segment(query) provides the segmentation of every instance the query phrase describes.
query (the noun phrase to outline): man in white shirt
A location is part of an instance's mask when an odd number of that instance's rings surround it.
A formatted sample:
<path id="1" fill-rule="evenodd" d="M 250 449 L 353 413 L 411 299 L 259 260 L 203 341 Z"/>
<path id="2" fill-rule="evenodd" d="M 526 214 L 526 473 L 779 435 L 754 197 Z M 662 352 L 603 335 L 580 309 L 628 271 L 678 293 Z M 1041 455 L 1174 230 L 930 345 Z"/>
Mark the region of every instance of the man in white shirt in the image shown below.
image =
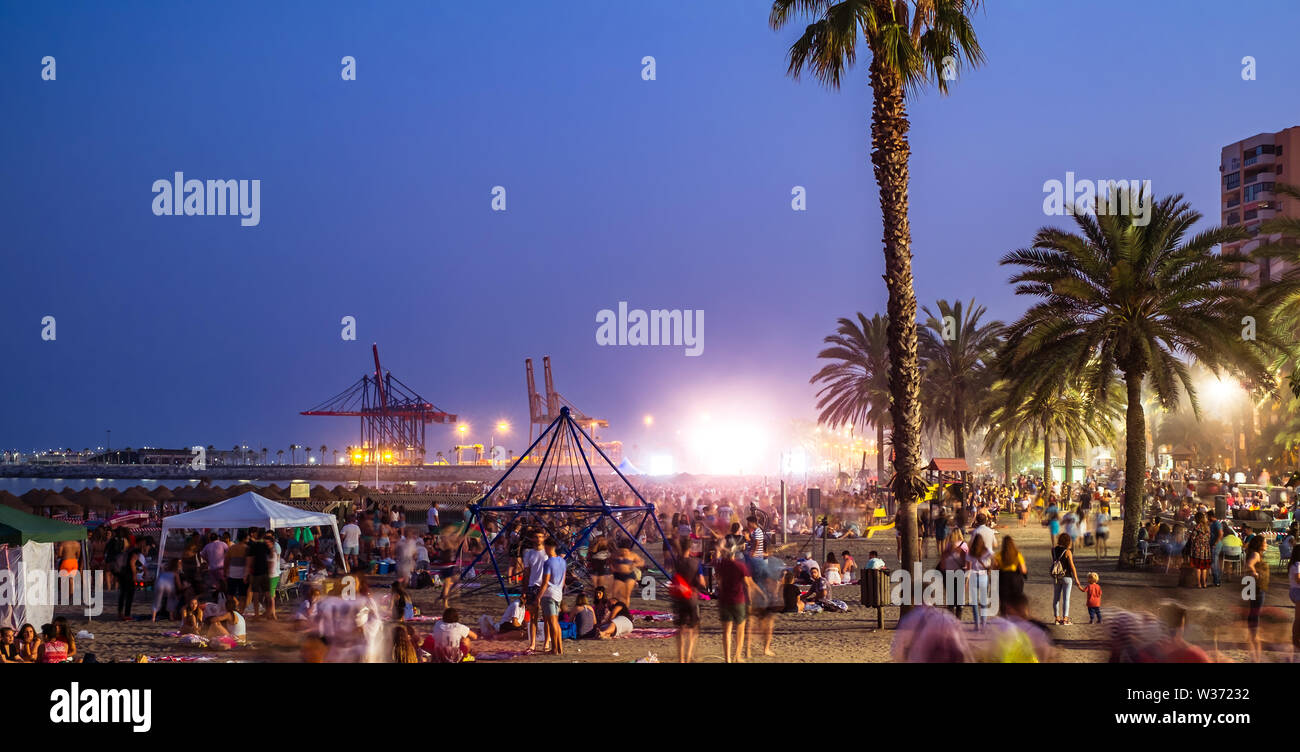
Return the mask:
<path id="1" fill-rule="evenodd" d="M 339 531 L 343 547 L 342 554 L 345 556 L 350 569 L 356 569 L 360 548 L 361 530 L 354 517 Z"/>
<path id="2" fill-rule="evenodd" d="M 443 614 L 443 618 L 435 624 L 431 633 L 424 643 L 425 650 L 433 655 L 435 660 L 441 662 L 460 662 L 471 656 L 471 640 L 478 639 L 479 635 L 465 625 L 459 623 L 458 611 L 454 608 L 447 608 Z"/>
<path id="3" fill-rule="evenodd" d="M 208 536 L 210 541 L 202 550 L 202 554 L 208 565 L 208 576 L 210 584 L 214 592 L 224 592 L 226 555 L 228 550 L 228 545 L 219 539 L 216 533 L 212 533 Z"/>
<path id="4" fill-rule="evenodd" d="M 432 504 L 431 505 L 426 514 L 426 522 L 429 532 L 437 532 L 439 528 L 439 514 L 436 505 Z"/>
<path id="5" fill-rule="evenodd" d="M 991 553 L 996 551 L 996 543 L 995 534 L 992 528 L 988 524 L 989 520 L 986 514 L 981 513 L 976 516 L 976 527 L 971 530 L 971 537 L 978 536 L 984 539 L 985 546 L 985 550 Z"/>
<path id="6" fill-rule="evenodd" d="M 535 529 L 521 541 L 525 548 L 522 557 L 525 579 L 527 585 L 525 606 L 530 616 L 528 621 L 529 643 L 529 650 L 535 649 L 536 633 L 536 623 L 541 613 L 540 590 L 543 574 L 543 568 L 547 557 L 543 544 L 546 535 L 543 531 Z"/>

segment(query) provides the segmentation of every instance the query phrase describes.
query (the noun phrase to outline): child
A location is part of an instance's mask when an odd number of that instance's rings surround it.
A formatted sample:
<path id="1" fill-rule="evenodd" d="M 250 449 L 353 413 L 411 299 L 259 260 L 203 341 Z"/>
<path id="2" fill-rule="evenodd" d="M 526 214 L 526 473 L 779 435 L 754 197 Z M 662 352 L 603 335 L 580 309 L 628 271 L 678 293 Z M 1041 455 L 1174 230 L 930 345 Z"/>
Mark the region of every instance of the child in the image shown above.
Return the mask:
<path id="1" fill-rule="evenodd" d="M 1099 574 L 1091 571 L 1088 575 L 1088 584 L 1085 588 L 1081 588 L 1087 595 L 1087 606 L 1089 617 L 1089 624 L 1093 623 L 1094 616 L 1097 623 L 1101 623 L 1102 619 L 1100 606 L 1102 590 L 1099 584 Z"/>

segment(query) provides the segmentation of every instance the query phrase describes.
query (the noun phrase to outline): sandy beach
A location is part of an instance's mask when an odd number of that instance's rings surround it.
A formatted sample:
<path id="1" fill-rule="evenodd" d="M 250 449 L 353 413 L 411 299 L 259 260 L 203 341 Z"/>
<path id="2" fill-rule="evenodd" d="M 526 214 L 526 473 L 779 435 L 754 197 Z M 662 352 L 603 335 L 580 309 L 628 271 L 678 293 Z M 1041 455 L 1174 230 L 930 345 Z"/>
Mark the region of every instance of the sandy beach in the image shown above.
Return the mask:
<path id="1" fill-rule="evenodd" d="M 1092 548 L 1082 548 L 1075 554 L 1080 575 L 1096 570 L 1103 588 L 1103 616 L 1118 609 L 1155 611 L 1163 600 L 1174 599 L 1191 609 L 1188 639 L 1224 660 L 1247 661 L 1239 586 L 1225 579 L 1224 587 L 1199 590 L 1178 587 L 1175 572 L 1117 572 L 1115 554 L 1098 561 Z M 178 628 L 176 622 L 118 621 L 114 615 L 116 592 L 108 593 L 104 614 L 90 621 L 73 609 L 57 610 L 71 620 L 74 630 L 87 629 L 96 639 L 79 641 L 80 652 L 94 652 L 100 661 L 131 661 L 137 656 L 178 656 L 200 661 L 298 662 L 300 636 L 282 608 L 281 621 L 249 620 L 249 647 L 226 652 L 180 646 L 177 638 L 163 635 Z M 754 653 L 755 662 L 827 663 L 888 661 L 899 609 L 884 608 L 885 630 L 876 630 L 876 610 L 861 607 L 858 585 L 834 587 L 833 596 L 849 603 L 849 613 L 777 614 L 773 642 L 774 658 Z M 641 617 L 630 637 L 611 640 L 566 640 L 564 656 L 534 654 L 511 657 L 508 662 L 628 662 L 654 654 L 662 662 L 676 661 L 675 639 L 638 637 L 642 629 L 671 627 L 671 622 L 652 622 Z M 1033 523 L 1022 529 L 1014 518 L 1004 517 L 997 529 L 999 535 L 1013 535 L 1025 556 L 1030 573 L 1026 588 L 1032 618 L 1051 622 L 1050 548 L 1046 529 Z M 1088 625 L 1082 593 L 1075 592 L 1071 605 L 1072 626 L 1049 626 L 1061 662 L 1103 662 L 1108 654 L 1105 625 Z M 1290 658 L 1289 631 L 1295 613 L 1279 577 L 1274 577 L 1262 630 L 1268 661 L 1284 661 Z M 897 562 L 892 530 L 874 538 L 827 540 L 826 551 L 850 551 L 860 564 L 868 559 L 868 551 L 875 550 L 891 565 Z M 723 661 L 721 630 L 716 605 L 704 602 L 697 662 Z M 473 625 L 481 614 L 499 616 L 505 601 L 499 595 L 486 591 L 452 601 L 464 622 Z M 441 615 L 437 589 L 411 590 L 417 607 L 426 615 Z M 633 599 L 632 609 L 669 612 L 666 587 L 659 586 L 657 602 Z M 481 643 L 480 651 L 517 651 L 521 644 L 513 640 Z M 775 554 L 793 561 L 803 540 L 775 548 Z M 152 593 L 137 593 L 136 614 L 147 614 Z M 376 575 L 369 580 L 380 594 L 393 577 Z M 417 634 L 429 631 L 431 622 L 414 623 Z M 935 564 L 932 544 L 925 559 L 928 568 Z M 962 618 L 970 630 L 969 608 Z M 813 551 L 820 558 L 820 540 Z"/>

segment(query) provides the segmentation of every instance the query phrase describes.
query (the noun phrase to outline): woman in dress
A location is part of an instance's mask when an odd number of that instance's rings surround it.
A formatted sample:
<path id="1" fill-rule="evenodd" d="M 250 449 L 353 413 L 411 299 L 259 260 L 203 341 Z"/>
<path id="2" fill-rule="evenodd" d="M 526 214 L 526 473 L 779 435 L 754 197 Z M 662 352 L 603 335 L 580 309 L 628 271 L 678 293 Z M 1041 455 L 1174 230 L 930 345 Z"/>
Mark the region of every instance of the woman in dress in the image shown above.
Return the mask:
<path id="1" fill-rule="evenodd" d="M 1213 554 L 1210 533 L 1206 515 L 1199 511 L 1195 516 L 1193 529 L 1190 534 L 1191 542 L 1190 558 L 1192 567 L 1196 570 L 1197 588 L 1207 588 L 1207 576 L 1212 564 Z"/>
<path id="2" fill-rule="evenodd" d="M 1008 535 L 1003 538 L 1001 549 L 994 557 L 993 566 L 999 573 L 998 587 L 999 591 L 999 616 L 1005 615 L 1004 604 L 1011 602 L 1011 598 L 1019 598 L 1023 596 L 1024 585 L 1027 574 L 1027 569 L 1024 557 L 1019 551 L 1012 537 Z"/>

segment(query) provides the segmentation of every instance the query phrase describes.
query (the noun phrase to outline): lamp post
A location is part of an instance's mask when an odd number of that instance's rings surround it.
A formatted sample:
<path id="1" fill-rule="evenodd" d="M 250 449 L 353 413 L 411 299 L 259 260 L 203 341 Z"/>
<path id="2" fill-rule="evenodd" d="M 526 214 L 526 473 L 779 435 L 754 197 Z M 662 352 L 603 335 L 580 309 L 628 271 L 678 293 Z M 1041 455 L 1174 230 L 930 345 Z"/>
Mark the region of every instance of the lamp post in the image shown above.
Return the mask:
<path id="1" fill-rule="evenodd" d="M 489 462 L 493 461 L 495 445 L 495 436 L 498 432 L 504 435 L 508 433 L 510 429 L 510 424 L 506 421 L 502 420 L 497 423 L 494 431 L 491 435 L 489 450 Z"/>

